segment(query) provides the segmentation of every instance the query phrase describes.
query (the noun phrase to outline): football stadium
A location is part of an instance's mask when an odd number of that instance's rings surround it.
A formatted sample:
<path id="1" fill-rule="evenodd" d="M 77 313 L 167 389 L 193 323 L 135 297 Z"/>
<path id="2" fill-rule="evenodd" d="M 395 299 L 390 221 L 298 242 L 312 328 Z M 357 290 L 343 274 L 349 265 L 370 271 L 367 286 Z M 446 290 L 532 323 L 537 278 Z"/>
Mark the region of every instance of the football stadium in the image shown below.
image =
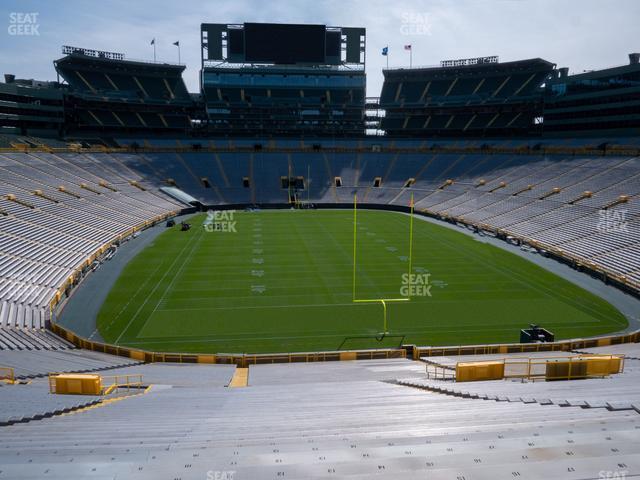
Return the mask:
<path id="1" fill-rule="evenodd" d="M 438 7 L 407 8 L 397 19 L 402 38 L 389 46 L 384 26 L 399 12 L 383 6 L 358 21 L 347 9 L 315 18 L 300 5 L 287 5 L 304 22 L 275 11 L 257 17 L 243 2 L 244 16 L 205 13 L 187 2 L 189 32 L 181 32 L 184 17 L 170 14 L 176 6 L 136 20 L 150 26 L 157 14 L 181 25 L 178 30 L 193 41 L 146 38 L 141 31 L 118 37 L 118 13 L 110 13 L 82 33 L 72 30 L 90 17 L 75 16 L 89 7 L 62 2 L 58 13 L 41 1 L 1 6 L 8 19 L 7 46 L 0 49 L 11 68 L 0 84 L 0 479 L 628 479 L 640 476 L 640 46 L 620 30 L 628 52 L 604 50 L 580 71 L 555 62 L 568 57 L 559 41 L 550 48 L 519 43 L 516 29 L 499 40 L 507 54 L 463 58 L 467 52 L 486 54 L 484 41 L 441 47 L 447 55 L 435 65 L 419 65 L 441 55 L 434 45 L 428 53 L 416 49 L 456 32 Z M 520 17 L 537 2 L 490 2 L 499 17 Z M 149 53 L 145 61 L 129 55 L 127 43 L 133 34 Z M 602 13 L 618 19 L 640 12 L 635 4 Z M 457 15 L 472 17 L 472 6 L 442 2 Z M 598 16 L 595 2 L 582 2 L 587 14 Z M 566 28 L 588 30 L 578 19 Z M 69 13 L 69 26 L 52 21 Z"/>

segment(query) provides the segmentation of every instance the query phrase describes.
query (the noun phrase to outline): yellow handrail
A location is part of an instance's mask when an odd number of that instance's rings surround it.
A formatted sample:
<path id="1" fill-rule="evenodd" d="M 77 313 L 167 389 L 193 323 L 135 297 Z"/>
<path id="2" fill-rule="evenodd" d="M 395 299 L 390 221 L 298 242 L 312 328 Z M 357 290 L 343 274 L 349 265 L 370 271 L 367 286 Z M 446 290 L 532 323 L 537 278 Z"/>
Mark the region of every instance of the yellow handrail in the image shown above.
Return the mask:
<path id="1" fill-rule="evenodd" d="M 142 374 L 128 374 L 124 375 L 102 376 L 103 384 L 103 395 L 109 395 L 114 391 L 118 391 L 125 388 L 128 393 L 133 388 L 139 389 L 143 387 Z M 113 382 L 109 385 L 104 385 L 105 380 Z"/>

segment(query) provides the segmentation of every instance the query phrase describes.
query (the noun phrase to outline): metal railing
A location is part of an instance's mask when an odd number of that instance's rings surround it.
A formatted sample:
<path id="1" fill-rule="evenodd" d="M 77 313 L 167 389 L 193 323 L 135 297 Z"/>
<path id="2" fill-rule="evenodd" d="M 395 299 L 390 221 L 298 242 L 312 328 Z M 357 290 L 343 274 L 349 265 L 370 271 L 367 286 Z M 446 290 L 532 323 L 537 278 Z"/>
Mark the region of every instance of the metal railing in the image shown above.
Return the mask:
<path id="1" fill-rule="evenodd" d="M 461 366 L 467 367 L 480 366 L 497 363 L 501 365 L 504 373 L 501 379 L 542 380 L 549 381 L 607 377 L 613 374 L 623 373 L 625 366 L 625 356 L 620 354 L 597 354 L 594 353 L 568 356 L 522 357 L 518 356 L 488 359 L 484 361 L 469 361 L 444 364 L 433 362 L 426 363 L 426 378 L 444 380 L 456 380 L 458 371 Z M 589 370 L 589 361 L 593 364 L 600 362 L 599 368 Z"/>
<path id="2" fill-rule="evenodd" d="M 143 383 L 143 378 L 142 374 L 127 374 L 125 375 L 119 375 L 105 376 L 101 377 L 103 382 L 103 395 L 108 395 L 114 392 L 118 392 L 122 389 L 129 393 L 131 389 L 141 389 L 145 387 Z M 105 380 L 111 383 L 105 385 Z"/>

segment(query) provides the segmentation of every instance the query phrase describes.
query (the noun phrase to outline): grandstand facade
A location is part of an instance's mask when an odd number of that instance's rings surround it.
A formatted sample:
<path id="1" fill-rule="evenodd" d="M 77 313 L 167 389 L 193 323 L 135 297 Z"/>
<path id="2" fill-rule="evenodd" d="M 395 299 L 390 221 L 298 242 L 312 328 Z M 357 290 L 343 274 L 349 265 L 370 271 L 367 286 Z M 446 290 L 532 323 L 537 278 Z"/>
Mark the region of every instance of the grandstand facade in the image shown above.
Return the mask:
<path id="1" fill-rule="evenodd" d="M 567 69 L 559 70 L 557 76 L 549 81 L 546 87 L 544 114 L 544 129 L 546 134 L 565 135 L 588 135 L 608 133 L 612 135 L 629 133 L 640 128 L 640 113 L 638 107 L 640 96 L 640 53 L 631 53 L 628 65 L 572 75 L 568 75 Z"/>
<path id="2" fill-rule="evenodd" d="M 639 124 L 636 105 L 639 79 L 638 54 L 629 54 L 629 65 L 571 75 L 542 58 L 499 63 L 497 56 L 443 62 L 437 67 L 383 69 L 384 81 L 379 97 L 367 97 L 365 67 L 366 31 L 362 28 L 317 26 L 313 29 L 289 32 L 293 39 L 323 38 L 321 50 L 290 52 L 278 42 L 269 45 L 280 55 L 269 59 L 249 45 L 243 31 L 263 24 L 201 24 L 201 35 L 203 43 L 199 93 L 188 93 L 182 77 L 185 65 L 126 60 L 124 54 L 64 46 L 65 56 L 53 62 L 60 82 L 17 80 L 10 74 L 0 86 L 2 132 L 6 134 L 73 140 L 155 137 L 168 134 L 178 138 L 262 137 L 322 137 L 367 138 L 371 133 L 389 138 L 540 138 L 564 136 L 596 136 L 599 132 L 617 136 L 632 135 Z M 264 24 L 266 35 L 249 37 L 261 42 L 275 24 Z"/>
<path id="3" fill-rule="evenodd" d="M 100 132 L 104 134 L 132 134 L 143 132 L 153 135 L 165 134 L 184 135 L 191 131 L 191 117 L 194 111 L 194 102 L 187 90 L 181 75 L 186 67 L 182 65 L 160 64 L 125 60 L 124 55 L 63 46 L 63 52 L 68 54 L 54 62 L 57 72 L 65 81 L 70 88 L 64 97 L 65 127 L 67 135 L 79 135 Z"/>
<path id="4" fill-rule="evenodd" d="M 448 66 L 447 62 L 441 67 L 383 70 L 385 79 L 380 98 L 380 106 L 387 112 L 381 127 L 390 136 L 425 137 L 458 137 L 525 136 L 542 134 L 541 122 L 537 121 L 542 115 L 541 85 L 549 78 L 554 67 L 552 63 L 539 59 L 500 63 L 495 60 Z"/>
<path id="5" fill-rule="evenodd" d="M 244 24 L 239 25 L 215 24 L 203 24 L 200 30 L 203 44 L 201 82 L 209 125 L 207 132 L 224 135 L 297 136 L 364 136 L 365 74 L 364 51 L 366 44 L 364 28 L 329 27 L 321 25 Z"/>
<path id="6" fill-rule="evenodd" d="M 244 67 L 232 68 L 223 66 L 207 68 L 203 73 L 203 87 L 210 132 L 229 135 L 278 136 L 322 135 L 343 136 L 363 136 L 364 130 L 365 70 L 353 71 L 336 69 L 269 67 Z"/>
<path id="7" fill-rule="evenodd" d="M 57 82 L 41 82 L 30 79 L 15 79 L 14 75 L 6 74 L 4 83 L 0 83 L 0 135 L 29 135 L 53 138 L 58 138 L 63 135 L 64 127 L 64 118 L 63 97 L 64 91 Z M 12 141 L 6 136 L 0 144 L 8 147 Z"/>

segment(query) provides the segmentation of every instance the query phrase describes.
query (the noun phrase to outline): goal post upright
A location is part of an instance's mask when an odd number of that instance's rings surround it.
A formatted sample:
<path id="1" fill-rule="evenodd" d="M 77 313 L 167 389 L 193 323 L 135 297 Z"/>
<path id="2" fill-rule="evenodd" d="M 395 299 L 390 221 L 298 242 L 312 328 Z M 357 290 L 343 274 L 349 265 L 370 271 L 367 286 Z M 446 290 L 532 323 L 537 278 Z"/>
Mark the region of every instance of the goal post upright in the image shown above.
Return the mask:
<path id="1" fill-rule="evenodd" d="M 353 272 L 352 295 L 352 299 L 354 303 L 356 300 L 356 265 L 357 245 L 356 241 L 357 235 L 357 193 L 354 193 L 354 205 L 353 228 Z"/>
<path id="2" fill-rule="evenodd" d="M 408 272 L 409 276 L 408 278 L 409 286 L 409 297 L 411 292 L 412 276 L 412 261 L 413 239 L 413 233 L 414 211 L 414 195 L 412 191 L 410 201 L 410 221 L 409 244 Z"/>
<path id="3" fill-rule="evenodd" d="M 410 297 L 366 299 L 357 299 L 356 294 L 357 253 L 357 193 L 354 193 L 354 202 L 353 207 L 354 211 L 353 220 L 353 266 L 352 297 L 353 303 L 381 303 L 383 307 L 383 336 L 388 334 L 387 302 L 403 302 L 410 301 Z M 410 213 L 409 251 L 409 256 L 408 260 L 409 266 L 409 282 L 411 285 L 412 257 L 413 231 L 413 192 L 411 196 Z"/>

